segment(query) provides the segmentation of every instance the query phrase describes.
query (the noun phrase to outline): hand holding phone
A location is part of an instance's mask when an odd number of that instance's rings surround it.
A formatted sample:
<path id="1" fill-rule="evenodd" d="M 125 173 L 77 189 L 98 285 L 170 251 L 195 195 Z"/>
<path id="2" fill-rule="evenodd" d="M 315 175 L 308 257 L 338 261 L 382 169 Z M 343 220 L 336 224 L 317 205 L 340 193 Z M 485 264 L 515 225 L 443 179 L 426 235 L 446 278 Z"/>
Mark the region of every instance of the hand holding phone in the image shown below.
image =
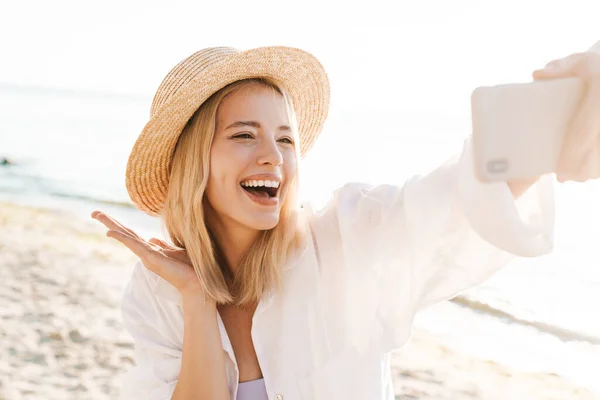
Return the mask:
<path id="1" fill-rule="evenodd" d="M 543 174 L 556 172 L 563 145 L 569 132 L 571 122 L 585 95 L 585 82 L 577 76 L 526 83 L 506 84 L 476 88 L 471 95 L 474 160 L 475 173 L 478 179 L 485 182 L 506 181 L 520 181 L 538 177 Z"/>
<path id="2" fill-rule="evenodd" d="M 475 174 L 481 181 L 529 181 L 546 173 L 555 172 L 558 182 L 572 181 L 583 182 L 600 177 L 600 42 L 585 52 L 576 53 L 550 62 L 543 68 L 533 72 L 534 83 L 501 85 L 476 89 L 472 95 L 474 139 Z"/>

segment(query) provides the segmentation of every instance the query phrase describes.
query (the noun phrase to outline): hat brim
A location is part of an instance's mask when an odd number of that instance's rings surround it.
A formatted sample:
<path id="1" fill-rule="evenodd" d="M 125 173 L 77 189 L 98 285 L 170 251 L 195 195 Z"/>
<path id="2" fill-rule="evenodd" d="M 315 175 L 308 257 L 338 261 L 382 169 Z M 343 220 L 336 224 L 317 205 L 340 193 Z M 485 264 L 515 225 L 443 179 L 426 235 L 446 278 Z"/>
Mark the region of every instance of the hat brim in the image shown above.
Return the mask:
<path id="1" fill-rule="evenodd" d="M 257 77 L 268 77 L 280 84 L 290 97 L 297 117 L 301 156 L 305 155 L 312 146 L 319 135 L 328 114 L 329 102 L 329 83 L 325 70 L 318 60 L 308 52 L 295 48 L 279 46 L 271 46 L 252 49 L 232 54 L 198 74 L 161 105 L 146 124 L 134 145 L 127 164 L 126 185 L 130 197 L 137 208 L 152 216 L 159 215 L 165 202 L 172 155 L 181 132 L 196 110 L 213 94 L 229 84 L 239 80 Z"/>

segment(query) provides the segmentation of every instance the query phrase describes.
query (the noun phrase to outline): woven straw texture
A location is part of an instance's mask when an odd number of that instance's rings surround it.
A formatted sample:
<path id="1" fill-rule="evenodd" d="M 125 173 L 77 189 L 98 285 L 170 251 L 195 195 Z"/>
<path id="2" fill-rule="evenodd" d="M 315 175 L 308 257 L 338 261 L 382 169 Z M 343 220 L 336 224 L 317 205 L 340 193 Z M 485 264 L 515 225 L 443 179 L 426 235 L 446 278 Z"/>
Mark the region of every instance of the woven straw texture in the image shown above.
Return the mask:
<path id="1" fill-rule="evenodd" d="M 209 48 L 196 52 L 175 66 L 167 75 L 157 90 L 151 106 L 150 118 L 134 145 L 129 157 L 126 172 L 126 187 L 132 201 L 137 208 L 152 216 L 159 216 L 165 202 L 172 155 L 179 136 L 188 121 L 201 104 L 217 91 L 235 81 L 256 77 L 268 77 L 275 80 L 288 92 L 297 115 L 301 155 L 305 155 L 319 135 L 328 112 L 329 102 L 329 83 L 325 70 L 315 57 L 300 49 L 276 46 L 259 48 L 243 51 L 225 47 Z"/>

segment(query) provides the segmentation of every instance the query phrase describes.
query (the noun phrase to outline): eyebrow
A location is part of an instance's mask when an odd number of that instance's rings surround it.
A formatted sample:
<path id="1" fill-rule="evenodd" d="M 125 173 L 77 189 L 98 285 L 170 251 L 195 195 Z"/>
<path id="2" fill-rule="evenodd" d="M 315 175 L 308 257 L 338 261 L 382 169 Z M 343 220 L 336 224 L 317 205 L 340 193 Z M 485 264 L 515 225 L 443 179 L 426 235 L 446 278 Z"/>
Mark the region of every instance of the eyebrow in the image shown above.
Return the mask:
<path id="1" fill-rule="evenodd" d="M 248 127 L 252 127 L 257 129 L 261 129 L 261 125 L 259 122 L 253 121 L 236 121 L 225 128 L 225 130 L 228 130 L 233 128 Z M 290 126 L 286 125 L 282 125 L 277 128 L 279 129 L 277 130 L 290 132 L 291 130 Z"/>

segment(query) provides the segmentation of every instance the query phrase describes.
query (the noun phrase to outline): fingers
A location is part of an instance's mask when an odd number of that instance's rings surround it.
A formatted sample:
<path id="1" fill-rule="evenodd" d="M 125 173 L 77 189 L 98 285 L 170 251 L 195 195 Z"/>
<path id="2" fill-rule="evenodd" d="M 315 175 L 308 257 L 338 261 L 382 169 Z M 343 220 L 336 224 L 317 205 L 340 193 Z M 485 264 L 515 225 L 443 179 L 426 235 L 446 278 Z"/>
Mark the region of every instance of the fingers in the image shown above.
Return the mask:
<path id="1" fill-rule="evenodd" d="M 590 179 L 596 179 L 600 178 L 600 149 L 597 142 L 592 150 L 583 156 L 581 162 L 577 167 L 567 171 L 563 170 L 557 173 L 557 180 L 562 183 L 567 181 L 584 182 Z"/>
<path id="2" fill-rule="evenodd" d="M 599 158 L 600 150 L 597 142 L 589 152 L 583 158 L 579 171 L 579 175 L 576 180 L 580 182 L 591 179 L 596 179 L 600 177 Z"/>
<path id="3" fill-rule="evenodd" d="M 110 230 L 106 232 L 106 236 L 117 240 L 123 244 L 131 250 L 135 254 L 142 259 L 146 259 L 150 254 L 153 251 L 147 247 L 144 243 L 139 240 L 120 230 Z"/>
<path id="4" fill-rule="evenodd" d="M 600 132 L 600 121 L 595 115 L 598 105 L 595 99 L 600 98 L 600 92 L 597 87 L 590 87 L 584 98 L 578 111 L 569 127 L 569 133 L 566 138 L 563 149 L 561 153 L 557 170 L 564 172 L 574 172 L 582 169 L 586 161 L 586 157 L 591 153 L 595 153 Z"/>
<path id="5" fill-rule="evenodd" d="M 552 79 L 552 78 L 569 77 L 577 76 L 578 72 L 577 68 L 580 61 L 583 57 L 583 53 L 576 53 L 566 57 L 550 61 L 543 69 L 536 70 L 532 73 L 535 80 Z"/>
<path id="6" fill-rule="evenodd" d="M 134 231 L 126 227 L 111 217 L 107 214 L 99 211 L 95 211 L 91 214 L 92 218 L 93 218 L 99 221 L 105 225 L 108 229 L 113 230 L 118 230 L 123 231 L 123 233 L 127 234 L 132 237 L 137 239 L 141 239 Z"/>
<path id="7" fill-rule="evenodd" d="M 161 247 L 166 255 L 184 263 L 189 264 L 191 263 L 189 258 L 185 249 L 180 249 L 157 238 L 152 238 L 148 241 L 153 244 Z"/>
<path id="8" fill-rule="evenodd" d="M 148 241 L 151 243 L 158 245 L 164 249 L 173 249 L 174 251 L 174 247 L 171 245 L 165 242 L 160 239 L 156 238 L 152 238 Z"/>
<path id="9" fill-rule="evenodd" d="M 106 236 L 117 240 L 127 247 L 142 260 L 143 264 L 150 270 L 156 273 L 165 279 L 171 281 L 173 268 L 177 269 L 178 267 L 174 264 L 178 261 L 164 255 L 161 249 L 155 250 L 145 242 L 132 237 L 125 233 L 119 230 L 108 230 Z"/>
<path id="10" fill-rule="evenodd" d="M 582 168 L 586 154 L 590 149 L 597 138 L 592 128 L 585 128 L 579 127 L 571 133 L 566 139 L 558 161 L 557 171 L 568 173 L 575 173 Z"/>
<path id="11" fill-rule="evenodd" d="M 132 230 L 125 227 L 107 215 L 101 212 L 94 211 L 91 217 L 98 220 L 109 228 L 105 235 L 120 242 L 140 258 L 147 269 L 157 274 L 169 282 L 178 289 L 184 286 L 190 281 L 197 279 L 196 274 L 187 255 L 186 249 L 179 249 L 161 240 L 156 238 L 146 241 L 138 236 Z"/>
<path id="12" fill-rule="evenodd" d="M 588 174 L 589 174 L 591 179 L 596 179 L 600 178 L 600 147 L 598 142 L 596 142 L 589 156 L 588 156 L 586 165 Z"/>
<path id="13" fill-rule="evenodd" d="M 534 79 L 539 80 L 557 78 L 578 77 L 587 83 L 585 95 L 581 101 L 578 108 L 569 125 L 567 137 L 565 138 L 556 171 L 557 178 L 560 182 L 571 181 L 582 182 L 589 179 L 597 178 L 599 174 L 598 145 L 600 138 L 600 118 L 598 118 L 597 111 L 600 107 L 600 55 L 587 53 L 576 53 L 567 57 L 551 61 L 543 69 L 532 72 Z"/>

